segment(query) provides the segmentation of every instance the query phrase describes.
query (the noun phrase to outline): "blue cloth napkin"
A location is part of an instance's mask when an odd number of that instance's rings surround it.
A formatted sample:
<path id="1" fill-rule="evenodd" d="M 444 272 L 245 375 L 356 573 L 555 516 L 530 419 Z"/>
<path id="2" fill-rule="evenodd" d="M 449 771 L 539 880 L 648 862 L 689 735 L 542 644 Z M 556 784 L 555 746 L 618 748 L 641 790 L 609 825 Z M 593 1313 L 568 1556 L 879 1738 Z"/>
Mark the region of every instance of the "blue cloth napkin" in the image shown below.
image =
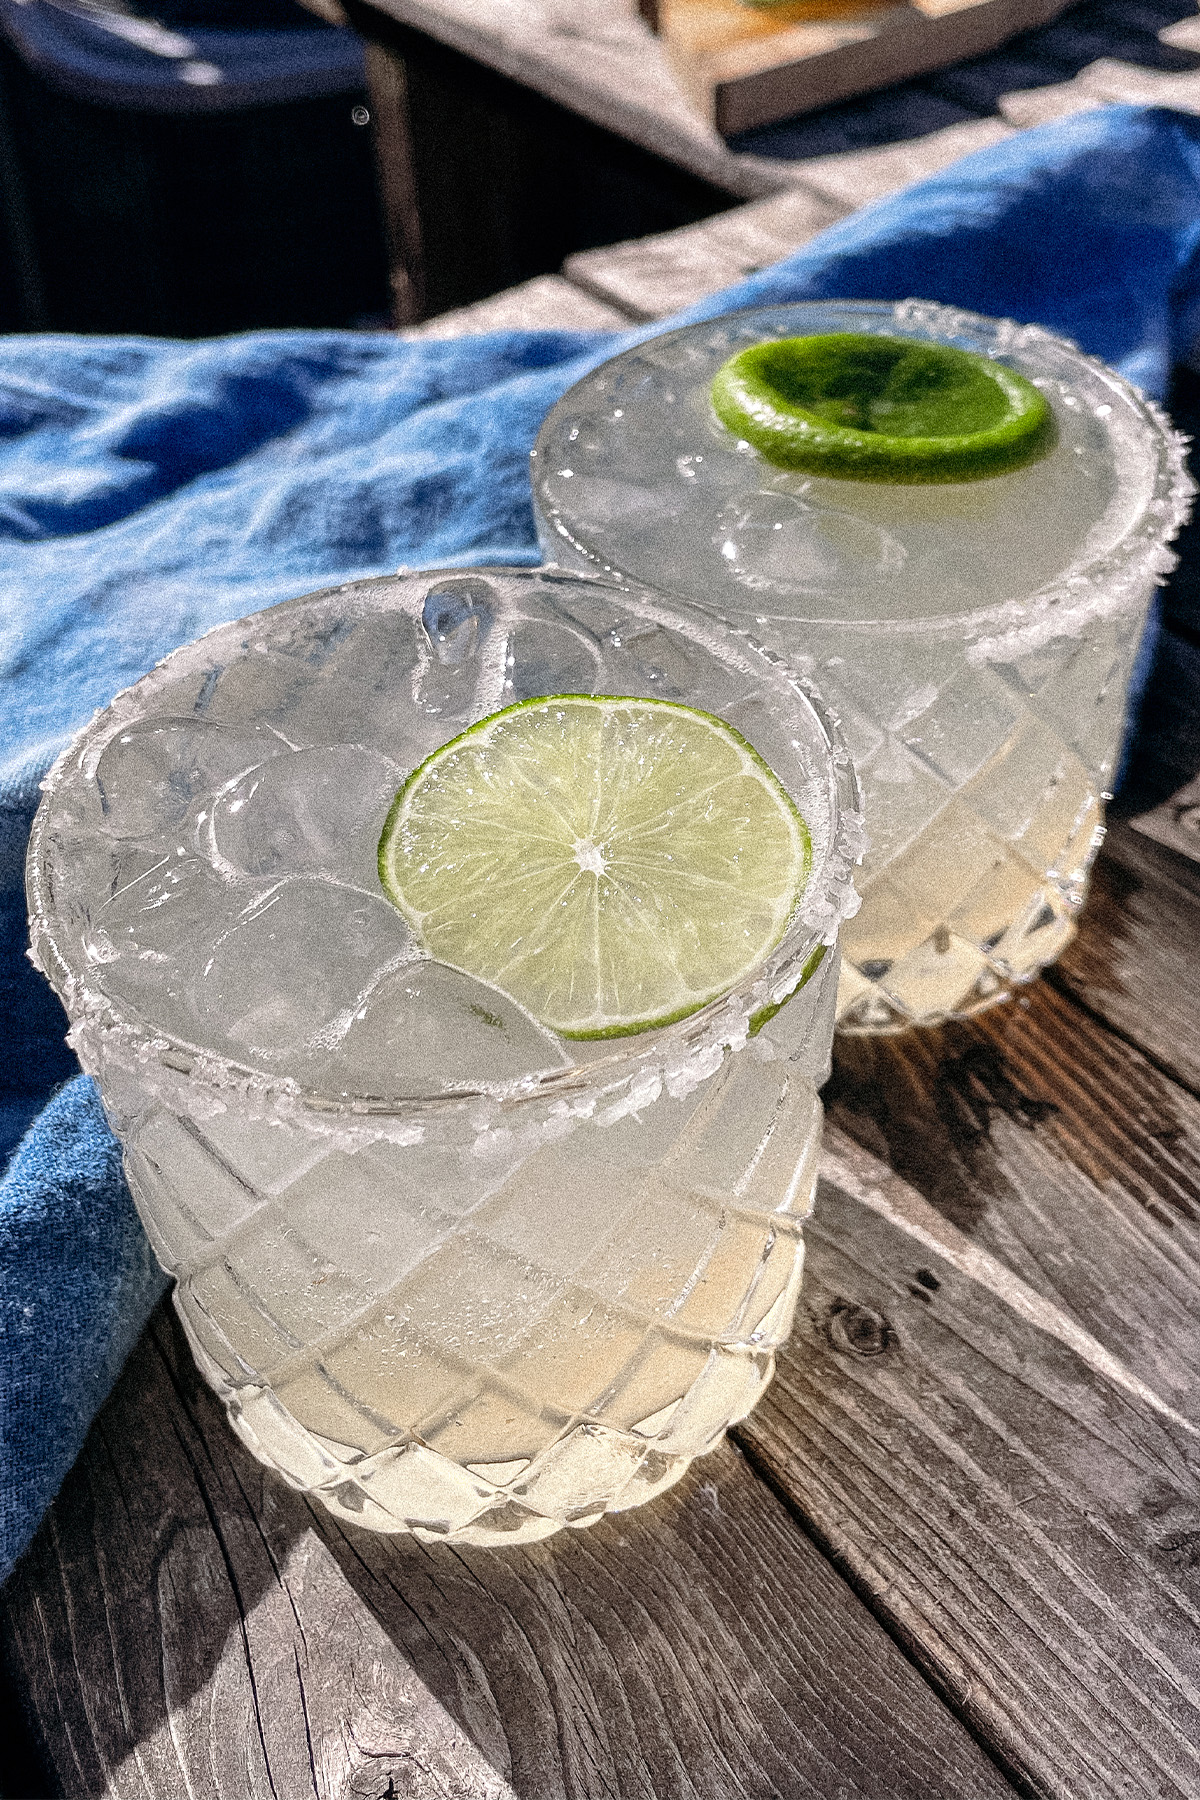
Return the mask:
<path id="1" fill-rule="evenodd" d="M 537 562 L 526 458 L 545 410 L 591 366 L 645 331 L 620 337 L 530 331 L 430 344 L 334 332 L 258 333 L 205 344 L 37 336 L 0 342 L 0 655 L 8 685 L 0 728 L 0 967 L 5 1057 L 0 1076 L 0 1155 L 12 1155 L 0 1186 L 0 1314 L 4 1431 L 0 1465 L 0 1575 L 20 1552 L 78 1452 L 89 1423 L 163 1287 L 130 1202 L 95 1093 L 63 1045 L 63 1014 L 26 960 L 21 860 L 41 774 L 73 728 L 170 649 L 218 622 L 341 579 L 413 565 Z M 791 258 L 691 310 L 691 319 L 754 303 L 836 295 L 893 299 L 916 295 L 1043 324 L 1073 337 L 1161 398 L 1173 363 L 1191 351 L 1200 321 L 1200 119 L 1149 109 L 1113 108 L 1016 136 L 832 228 Z"/>

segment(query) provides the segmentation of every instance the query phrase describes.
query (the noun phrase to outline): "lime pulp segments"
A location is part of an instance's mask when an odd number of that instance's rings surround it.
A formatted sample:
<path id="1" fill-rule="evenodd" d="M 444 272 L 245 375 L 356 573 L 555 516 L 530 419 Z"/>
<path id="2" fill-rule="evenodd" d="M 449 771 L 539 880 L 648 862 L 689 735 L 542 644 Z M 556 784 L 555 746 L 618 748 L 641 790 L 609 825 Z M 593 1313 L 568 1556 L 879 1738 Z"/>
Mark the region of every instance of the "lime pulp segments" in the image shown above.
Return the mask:
<path id="1" fill-rule="evenodd" d="M 1056 440 L 1053 413 L 1043 394 L 1020 374 L 991 359 L 951 347 L 858 333 L 834 333 L 762 342 L 740 352 L 723 365 L 712 382 L 712 403 L 720 421 L 777 466 L 837 478 L 899 483 L 965 482 L 1005 473 L 1044 456 Z"/>
<path id="2" fill-rule="evenodd" d="M 384 888 L 430 954 L 506 991 L 544 1024 L 567 1038 L 595 1038 L 633 1034 L 684 1017 L 725 993 L 756 967 L 782 938 L 808 876 L 812 849 L 804 821 L 774 773 L 735 729 L 712 715 L 670 702 L 606 696 L 566 695 L 530 699 L 492 715 L 441 747 L 413 772 L 393 802 L 379 845 L 379 873 Z"/>

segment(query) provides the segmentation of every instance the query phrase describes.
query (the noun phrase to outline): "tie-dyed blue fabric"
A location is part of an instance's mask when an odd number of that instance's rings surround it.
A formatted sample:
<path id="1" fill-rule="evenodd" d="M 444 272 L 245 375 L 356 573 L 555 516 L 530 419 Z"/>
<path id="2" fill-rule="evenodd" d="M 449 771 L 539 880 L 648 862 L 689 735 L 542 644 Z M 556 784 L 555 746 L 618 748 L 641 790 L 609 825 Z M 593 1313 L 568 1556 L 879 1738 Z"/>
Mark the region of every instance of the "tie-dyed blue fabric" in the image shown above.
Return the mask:
<path id="1" fill-rule="evenodd" d="M 71 731 L 166 652 L 216 623 L 342 579 L 409 566 L 537 561 L 526 458 L 546 409 L 591 366 L 636 337 L 524 331 L 425 343 L 338 332 L 282 332 L 203 343 L 31 336 L 0 341 L 0 655 L 6 687 L 0 726 L 0 997 L 5 1051 L 0 1086 L 0 1322 L 3 1443 L 0 1453 L 0 1575 L 27 1543 L 163 1287 L 130 1201 L 95 1092 L 65 1046 L 59 1005 L 27 963 L 21 862 L 40 777 Z M 691 319 L 759 302 L 823 296 L 927 298 L 1044 325 L 1071 336 L 1161 399 L 1173 364 L 1190 353 L 1200 322 L 1200 120 L 1153 109 L 1113 108 L 1019 135 L 835 226 L 789 259 L 691 310 Z M 1200 684 L 1194 616 L 1157 643 L 1173 717 L 1194 720 Z"/>

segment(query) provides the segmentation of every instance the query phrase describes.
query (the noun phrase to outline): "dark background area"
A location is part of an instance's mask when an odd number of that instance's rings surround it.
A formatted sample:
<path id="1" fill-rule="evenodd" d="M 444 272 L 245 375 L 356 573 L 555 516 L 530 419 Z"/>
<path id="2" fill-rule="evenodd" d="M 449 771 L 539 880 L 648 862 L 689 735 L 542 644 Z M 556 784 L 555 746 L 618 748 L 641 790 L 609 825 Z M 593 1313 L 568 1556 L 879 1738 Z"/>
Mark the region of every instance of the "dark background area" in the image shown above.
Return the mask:
<path id="1" fill-rule="evenodd" d="M 407 324 L 557 269 L 570 253 L 691 223 L 737 203 L 737 196 L 692 175 L 378 12 L 364 0 L 346 0 L 346 9 L 366 44 L 371 89 L 218 110 L 168 111 L 83 97 L 0 36 L 0 331 L 127 332 L 193 337 L 254 328 Z M 1198 58 L 1157 41 L 1160 28 L 1195 11 L 1191 0 L 1087 0 L 1047 26 L 1009 41 L 997 51 L 911 82 L 741 135 L 731 147 L 801 166 L 808 158 L 897 142 L 995 112 L 1003 94 L 1063 82 L 1101 56 L 1163 71 L 1195 68 Z M 106 0 L 112 10 L 173 29 L 323 29 L 295 0 Z"/>
<path id="2" fill-rule="evenodd" d="M 174 114 L 118 109 L 61 93 L 0 40 L 0 192 L 3 202 L 4 253 L 0 261 L 0 330 L 110 332 L 197 337 L 256 327 L 348 325 L 363 315 L 386 315 L 386 274 L 370 131 L 354 123 L 354 108 L 365 109 L 366 93 L 331 96 L 222 113 Z"/>

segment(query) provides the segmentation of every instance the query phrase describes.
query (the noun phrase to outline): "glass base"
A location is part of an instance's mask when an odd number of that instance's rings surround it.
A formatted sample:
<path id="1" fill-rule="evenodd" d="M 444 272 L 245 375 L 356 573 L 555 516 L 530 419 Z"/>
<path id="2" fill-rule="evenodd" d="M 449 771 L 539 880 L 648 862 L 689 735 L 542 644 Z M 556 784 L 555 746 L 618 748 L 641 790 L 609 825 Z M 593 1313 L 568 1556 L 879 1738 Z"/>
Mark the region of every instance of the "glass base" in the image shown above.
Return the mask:
<path id="1" fill-rule="evenodd" d="M 843 959 L 838 996 L 837 1033 L 849 1035 L 895 1034 L 917 1026 L 936 1026 L 973 1016 L 1010 998 L 1055 961 L 1076 933 L 1074 917 L 1059 906 L 1039 908 L 1039 955 L 1033 965 L 1017 971 L 996 963 L 976 947 L 955 940 L 948 931 L 921 946 L 923 955 L 906 958 L 908 980 L 896 980 L 891 969 L 868 965 L 870 972 Z"/>
<path id="2" fill-rule="evenodd" d="M 774 1375 L 775 1355 L 715 1345 L 703 1372 L 682 1397 L 630 1432 L 579 1421 L 537 1457 L 465 1466 L 413 1439 L 368 1456 L 319 1436 L 299 1423 L 265 1383 L 234 1388 L 197 1338 L 182 1307 L 177 1308 L 199 1369 L 222 1401 L 233 1429 L 260 1462 L 339 1518 L 361 1528 L 392 1534 L 410 1534 L 422 1541 L 491 1548 L 533 1543 L 565 1528 L 582 1529 L 599 1521 L 606 1513 L 629 1510 L 659 1496 L 679 1481 L 693 1459 L 719 1445 L 728 1426 L 748 1414 Z"/>

